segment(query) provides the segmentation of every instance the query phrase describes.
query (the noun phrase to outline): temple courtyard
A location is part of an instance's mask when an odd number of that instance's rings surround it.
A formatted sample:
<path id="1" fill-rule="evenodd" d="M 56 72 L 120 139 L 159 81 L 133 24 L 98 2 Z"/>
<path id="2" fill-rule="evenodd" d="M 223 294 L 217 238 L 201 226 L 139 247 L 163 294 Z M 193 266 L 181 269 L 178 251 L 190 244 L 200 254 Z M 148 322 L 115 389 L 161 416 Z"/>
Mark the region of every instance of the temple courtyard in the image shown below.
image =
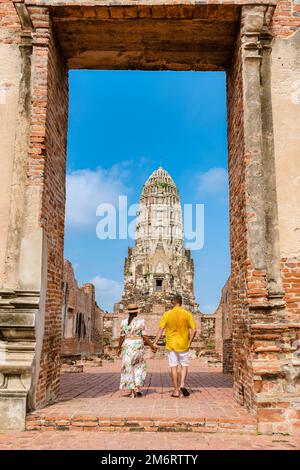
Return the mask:
<path id="1" fill-rule="evenodd" d="M 26 421 L 27 430 L 23 432 L 0 433 L 0 449 L 165 449 L 300 449 L 300 437 L 281 434 L 273 435 L 262 435 L 257 432 L 256 419 L 234 401 L 231 375 L 223 374 L 219 368 L 209 366 L 197 359 L 192 360 L 188 381 L 188 386 L 191 392 L 190 397 L 182 397 L 178 399 L 170 397 L 171 385 L 166 358 L 148 360 L 148 374 L 143 398 L 130 398 L 125 396 L 126 392 L 118 390 L 119 384 L 120 359 L 113 362 L 105 362 L 102 367 L 93 367 L 86 365 L 82 373 L 62 373 L 60 397 L 57 403 L 29 414 Z"/>

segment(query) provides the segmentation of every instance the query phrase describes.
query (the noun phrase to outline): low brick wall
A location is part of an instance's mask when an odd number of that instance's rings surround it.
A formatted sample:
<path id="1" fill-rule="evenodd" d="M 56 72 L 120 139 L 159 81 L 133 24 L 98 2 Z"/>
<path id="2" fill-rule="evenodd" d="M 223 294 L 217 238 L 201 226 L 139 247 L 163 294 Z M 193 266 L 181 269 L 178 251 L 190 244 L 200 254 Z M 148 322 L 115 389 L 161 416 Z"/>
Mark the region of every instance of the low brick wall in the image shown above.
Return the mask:
<path id="1" fill-rule="evenodd" d="M 232 338 L 228 338 L 223 341 L 223 373 L 233 373 L 233 359 L 232 352 L 233 354 L 232 347 Z"/>
<path id="2" fill-rule="evenodd" d="M 41 411 L 28 416 L 26 422 L 26 430 L 31 431 L 47 431 L 52 430 L 71 431 L 122 431 L 126 432 L 131 431 L 162 432 L 192 432 L 207 433 L 216 432 L 233 433 L 253 435 L 257 432 L 256 420 L 252 417 L 246 418 L 212 418 L 198 417 L 200 418 L 183 417 L 179 419 L 167 418 L 164 419 L 159 417 L 147 418 L 133 416 L 131 417 L 115 417 L 110 419 L 106 417 L 96 416 L 87 416 L 83 415 L 43 417 Z"/>
<path id="3" fill-rule="evenodd" d="M 92 341 L 86 340 L 79 340 L 76 338 L 69 338 L 64 340 L 62 346 L 61 356 L 70 356 L 77 355 L 88 356 L 86 355 L 101 353 L 103 349 L 101 343 L 98 344 Z"/>

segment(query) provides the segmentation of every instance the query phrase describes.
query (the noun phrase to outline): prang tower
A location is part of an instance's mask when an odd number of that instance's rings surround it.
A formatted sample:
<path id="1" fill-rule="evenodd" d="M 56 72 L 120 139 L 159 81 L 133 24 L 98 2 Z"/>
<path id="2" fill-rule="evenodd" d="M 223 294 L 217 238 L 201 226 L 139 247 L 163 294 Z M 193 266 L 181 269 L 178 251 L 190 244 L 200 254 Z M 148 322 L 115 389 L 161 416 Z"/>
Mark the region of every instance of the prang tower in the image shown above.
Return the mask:
<path id="1" fill-rule="evenodd" d="M 125 311 L 128 303 L 136 302 L 141 306 L 144 313 L 154 314 L 163 312 L 171 307 L 171 298 L 176 293 L 182 294 L 184 307 L 194 313 L 197 309 L 194 296 L 194 264 L 189 250 L 184 248 L 184 242 L 182 212 L 178 190 L 173 180 L 167 171 L 160 167 L 150 175 L 143 187 L 139 202 L 135 246 L 128 249 L 128 255 L 125 260 L 124 271 L 124 288 L 122 300 L 116 306 L 116 310 L 120 312 Z"/>

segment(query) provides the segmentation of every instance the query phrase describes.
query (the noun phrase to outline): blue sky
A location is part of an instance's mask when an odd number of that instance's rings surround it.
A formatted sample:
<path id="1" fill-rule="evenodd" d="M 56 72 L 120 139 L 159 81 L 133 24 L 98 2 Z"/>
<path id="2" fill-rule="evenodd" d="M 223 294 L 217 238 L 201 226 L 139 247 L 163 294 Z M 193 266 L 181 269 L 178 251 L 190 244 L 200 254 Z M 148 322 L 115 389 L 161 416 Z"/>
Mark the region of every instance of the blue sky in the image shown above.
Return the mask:
<path id="1" fill-rule="evenodd" d="M 195 292 L 201 311 L 211 312 L 218 306 L 220 291 L 230 272 L 228 206 L 225 74 L 220 72 L 155 72 L 133 71 L 70 71 L 70 99 L 68 145 L 65 257 L 73 263 L 77 279 L 80 284 L 91 281 L 95 283 L 97 300 L 100 306 L 110 311 L 114 302 L 120 300 L 123 280 L 123 266 L 128 246 L 134 245 L 132 240 L 99 240 L 96 235 L 96 226 L 99 219 L 96 215 L 96 207 L 103 202 L 117 203 L 119 193 L 128 196 L 129 204 L 138 202 L 141 189 L 146 179 L 161 164 L 170 173 L 178 187 L 182 203 L 204 204 L 205 217 L 204 234 L 204 248 L 191 252 L 195 262 Z"/>

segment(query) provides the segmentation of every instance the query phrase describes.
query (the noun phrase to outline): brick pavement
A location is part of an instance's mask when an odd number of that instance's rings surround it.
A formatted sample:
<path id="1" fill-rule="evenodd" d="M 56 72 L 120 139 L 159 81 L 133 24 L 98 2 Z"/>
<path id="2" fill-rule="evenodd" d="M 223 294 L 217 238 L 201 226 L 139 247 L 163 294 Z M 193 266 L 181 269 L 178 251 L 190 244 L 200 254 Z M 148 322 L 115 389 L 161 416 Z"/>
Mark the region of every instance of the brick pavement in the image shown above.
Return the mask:
<path id="1" fill-rule="evenodd" d="M 300 450 L 300 437 L 282 436 L 263 436 L 259 435 L 249 436 L 236 434 L 210 433 L 179 432 L 175 433 L 159 433 L 159 440 L 156 432 L 147 432 L 143 433 L 137 432 L 93 432 L 71 431 L 67 432 L 55 431 L 42 432 L 36 431 L 28 431 L 21 433 L 0 434 L 0 450 L 78 450 L 136 450 L 140 449 L 145 450 L 223 450 Z"/>
<path id="2" fill-rule="evenodd" d="M 222 374 L 219 368 L 209 368 L 195 359 L 191 364 L 188 380 L 188 385 L 191 391 L 191 396 L 187 398 L 183 397 L 177 399 L 169 397 L 172 389 L 166 358 L 148 360 L 148 371 L 143 398 L 132 399 L 124 396 L 126 392 L 119 390 L 120 364 L 119 359 L 114 363 L 106 363 L 100 368 L 86 367 L 84 373 L 76 374 L 66 374 L 62 375 L 60 401 L 52 405 L 31 414 L 27 417 L 27 430 L 64 430 L 131 431 L 137 430 L 154 431 L 180 431 L 215 432 L 219 431 L 252 434 L 256 434 L 256 419 L 252 416 L 242 407 L 235 403 L 233 397 L 231 376 Z"/>
<path id="3" fill-rule="evenodd" d="M 134 399 L 124 397 L 124 392 L 118 391 L 120 362 L 106 363 L 101 368 L 85 367 L 84 373 L 76 374 L 66 374 L 62 375 L 60 401 L 28 416 L 27 424 L 29 431 L 0 434 L 0 450 L 28 449 L 109 450 L 139 449 L 152 450 L 217 450 L 221 449 L 256 450 L 262 449 L 271 450 L 277 449 L 296 450 L 300 449 L 300 436 L 263 436 L 256 433 L 255 419 L 233 401 L 232 380 L 230 375 L 223 375 L 218 368 L 209 368 L 197 360 L 192 361 L 188 383 L 191 393 L 189 398 L 172 399 L 169 395 L 171 391 L 171 384 L 165 359 L 149 360 L 149 365 L 144 398 Z M 151 432 L 144 430 L 151 427 L 156 430 L 176 430 L 179 432 L 159 432 Z M 133 430 L 132 419 L 135 419 L 140 433 Z M 180 426 L 183 422 L 189 432 L 180 432 Z"/>

